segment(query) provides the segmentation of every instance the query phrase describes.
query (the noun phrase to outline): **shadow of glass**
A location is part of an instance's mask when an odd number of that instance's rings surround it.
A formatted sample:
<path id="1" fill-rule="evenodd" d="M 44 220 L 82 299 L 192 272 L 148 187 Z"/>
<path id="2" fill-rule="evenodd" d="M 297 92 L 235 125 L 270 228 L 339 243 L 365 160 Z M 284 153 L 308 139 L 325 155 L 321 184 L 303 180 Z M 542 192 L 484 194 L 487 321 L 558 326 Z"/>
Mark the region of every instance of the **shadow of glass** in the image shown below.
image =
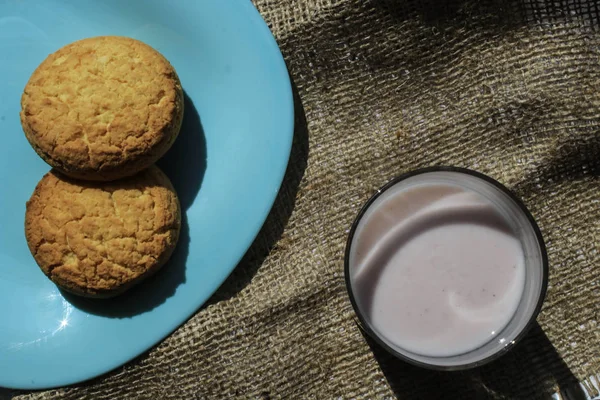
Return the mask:
<path id="1" fill-rule="evenodd" d="M 500 358 L 489 364 L 471 370 L 450 372 L 429 370 L 417 367 L 400 360 L 388 353 L 364 332 L 363 334 L 390 387 L 398 399 L 417 398 L 425 400 L 440 399 L 451 397 L 466 399 L 508 398 L 513 399 L 549 399 L 558 389 L 569 392 L 568 400 L 583 400 L 587 397 L 574 376 L 551 343 L 537 322 L 519 344 Z"/>
<path id="2" fill-rule="evenodd" d="M 203 307 L 231 298 L 248 285 L 281 236 L 294 209 L 297 191 L 305 171 L 309 152 L 307 122 L 302 103 L 297 88 L 292 79 L 292 86 L 294 101 L 295 122 L 292 147 L 288 163 L 282 184 L 269 214 L 257 236 L 238 265 L 232 273 Z"/>
<path id="3" fill-rule="evenodd" d="M 79 297 L 65 292 L 62 293 L 65 299 L 75 307 L 81 310 L 92 314 L 114 318 L 127 318 L 150 311 L 161 304 L 175 293 L 178 286 L 186 281 L 185 272 L 190 240 L 186 212 L 193 202 L 200 188 L 206 168 L 206 143 L 199 115 L 188 95 L 184 92 L 185 109 L 182 127 L 178 137 L 172 147 L 167 153 L 157 164 L 169 177 L 178 194 L 182 209 L 182 223 L 179 241 L 173 254 L 167 264 L 153 276 L 118 297 L 111 299 L 91 299 Z"/>

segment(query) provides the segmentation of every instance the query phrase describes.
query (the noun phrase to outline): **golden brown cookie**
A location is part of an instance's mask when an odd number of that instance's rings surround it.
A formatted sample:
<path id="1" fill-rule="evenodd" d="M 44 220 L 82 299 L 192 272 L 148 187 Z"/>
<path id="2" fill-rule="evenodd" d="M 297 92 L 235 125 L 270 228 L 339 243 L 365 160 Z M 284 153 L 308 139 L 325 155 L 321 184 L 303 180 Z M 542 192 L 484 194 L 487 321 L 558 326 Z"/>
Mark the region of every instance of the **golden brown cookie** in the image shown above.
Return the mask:
<path id="1" fill-rule="evenodd" d="M 50 165 L 68 176 L 79 179 L 107 181 L 132 175 L 151 165 L 169 149 L 176 138 L 181 126 L 183 115 L 183 91 L 178 77 L 173 67 L 160 53 L 142 42 L 127 37 L 105 36 L 80 40 L 64 47 L 47 57 L 34 72 L 26 86 L 21 101 L 21 122 L 27 138 L 37 153 Z"/>
<path id="2" fill-rule="evenodd" d="M 178 240 L 181 223 L 181 214 L 178 198 L 167 176 L 155 165 L 131 177 L 111 182 L 88 182 L 72 180 L 55 171 L 48 172 L 38 184 L 27 205 L 25 223 L 26 238 L 30 250 L 41 269 L 55 284 L 67 291 L 88 297 L 111 297 L 121 293 L 155 272 L 169 259 Z"/>

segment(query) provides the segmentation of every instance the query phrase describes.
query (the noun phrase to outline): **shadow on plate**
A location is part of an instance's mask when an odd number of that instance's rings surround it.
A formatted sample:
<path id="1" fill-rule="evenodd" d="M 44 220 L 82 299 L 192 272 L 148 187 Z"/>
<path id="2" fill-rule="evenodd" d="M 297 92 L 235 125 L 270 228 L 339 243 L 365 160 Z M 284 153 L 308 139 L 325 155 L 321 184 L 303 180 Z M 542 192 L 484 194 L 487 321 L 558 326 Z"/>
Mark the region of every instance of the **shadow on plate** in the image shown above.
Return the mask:
<path id="1" fill-rule="evenodd" d="M 291 77 L 293 91 L 295 120 L 294 133 L 292 147 L 287 167 L 281 187 L 268 216 L 257 236 L 233 272 L 215 293 L 206 303 L 203 307 L 231 298 L 248 285 L 273 248 L 281 237 L 294 208 L 299 185 L 306 169 L 309 149 L 308 140 L 308 128 L 303 106 L 296 87 Z"/>
<path id="2" fill-rule="evenodd" d="M 186 281 L 185 272 L 190 240 L 186 212 L 193 202 L 200 188 L 206 167 L 206 146 L 204 134 L 198 113 L 188 95 L 184 92 L 185 109 L 182 127 L 179 136 L 169 151 L 157 164 L 170 178 L 178 194 L 182 209 L 182 225 L 178 244 L 169 262 L 155 275 L 131 289 L 122 295 L 112 299 L 87 299 L 63 292 L 63 296 L 75 307 L 81 310 L 92 314 L 115 318 L 128 318 L 152 310 L 174 294 L 178 286 Z"/>
<path id="3" fill-rule="evenodd" d="M 201 122 L 200 117 L 192 101 L 184 91 L 185 110 L 183 122 L 179 136 L 171 148 L 164 157 L 157 162 L 157 165 L 168 175 L 176 190 L 182 206 L 182 210 L 187 210 L 192 204 L 200 189 L 206 168 L 207 156 L 205 137 Z"/>
<path id="4" fill-rule="evenodd" d="M 577 380 L 557 352 L 537 322 L 519 344 L 500 358 L 484 366 L 469 370 L 449 372 L 428 370 L 411 365 L 394 357 L 381 347 L 364 332 L 362 332 L 391 388 L 398 399 L 407 398 L 417 398 L 426 400 L 453 397 L 469 399 L 505 398 L 516 399 L 549 399 L 556 390 L 556 383 L 563 391 L 568 390 L 568 400 L 582 400 L 586 397 Z"/>

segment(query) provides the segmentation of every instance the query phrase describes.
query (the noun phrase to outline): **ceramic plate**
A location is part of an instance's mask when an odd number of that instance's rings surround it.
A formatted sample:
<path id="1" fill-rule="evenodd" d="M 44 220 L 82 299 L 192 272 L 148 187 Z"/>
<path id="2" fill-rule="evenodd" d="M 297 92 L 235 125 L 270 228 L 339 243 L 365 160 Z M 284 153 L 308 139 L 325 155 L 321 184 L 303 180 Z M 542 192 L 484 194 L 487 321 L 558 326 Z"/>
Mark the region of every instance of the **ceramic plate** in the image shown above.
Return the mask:
<path id="1" fill-rule="evenodd" d="M 58 0 L 46 1 L 0 0 L 0 129 L 2 140 L 0 147 L 0 369 L 0 386 L 27 389 L 61 386 L 89 379 L 119 366 L 153 346 L 184 322 L 208 299 L 235 267 L 255 237 L 270 210 L 284 175 L 293 136 L 293 103 L 290 83 L 283 59 L 269 30 L 249 0 L 163 1 L 128 1 Z M 19 123 L 20 95 L 31 73 L 48 54 L 73 41 L 97 35 L 123 35 L 139 39 L 151 45 L 167 57 L 177 70 L 186 93 L 185 116 L 182 130 L 175 145 L 160 163 L 178 190 L 184 212 L 182 235 L 174 256 L 160 273 L 122 297 L 104 302 L 77 299 L 63 294 L 41 273 L 29 252 L 24 237 L 25 204 L 38 181 L 50 168 L 33 152 L 26 140 Z"/>

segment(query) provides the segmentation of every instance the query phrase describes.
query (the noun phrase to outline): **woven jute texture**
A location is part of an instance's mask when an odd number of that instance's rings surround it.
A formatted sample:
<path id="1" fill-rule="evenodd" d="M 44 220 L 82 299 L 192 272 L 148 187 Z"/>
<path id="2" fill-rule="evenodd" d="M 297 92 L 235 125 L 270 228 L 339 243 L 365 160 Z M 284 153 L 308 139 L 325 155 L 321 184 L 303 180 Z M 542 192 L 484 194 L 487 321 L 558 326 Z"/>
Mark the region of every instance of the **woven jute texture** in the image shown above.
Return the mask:
<path id="1" fill-rule="evenodd" d="M 595 395 L 591 382 L 600 372 L 600 6 L 591 0 L 464 0 L 256 0 L 255 4 L 271 28 L 286 59 L 296 94 L 296 129 L 291 159 L 278 200 L 258 237 L 240 265 L 205 307 L 157 347 L 125 366 L 91 382 L 46 392 L 3 392 L 21 399 L 191 399 L 268 398 L 522 399 L 549 398 L 556 390 L 573 399 L 584 398 L 584 388 Z M 496 178 L 520 195 L 538 221 L 547 242 L 550 262 L 550 283 L 547 298 L 537 324 L 520 344 L 500 359 L 482 368 L 448 374 L 423 370 L 393 359 L 360 332 L 347 296 L 343 274 L 343 254 L 348 230 L 361 205 L 382 185 L 400 173 L 420 167 L 443 164 L 472 168 Z"/>

